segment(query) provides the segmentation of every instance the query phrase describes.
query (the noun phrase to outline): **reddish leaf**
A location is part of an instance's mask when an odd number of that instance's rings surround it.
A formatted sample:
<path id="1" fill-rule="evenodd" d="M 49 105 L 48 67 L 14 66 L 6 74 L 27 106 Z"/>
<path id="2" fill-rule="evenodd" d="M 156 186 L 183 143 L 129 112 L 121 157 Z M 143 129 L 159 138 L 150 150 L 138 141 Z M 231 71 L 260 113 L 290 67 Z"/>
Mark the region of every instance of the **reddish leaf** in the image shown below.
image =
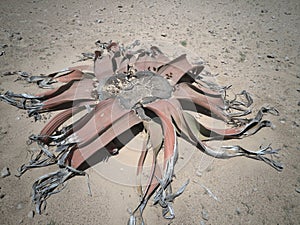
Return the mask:
<path id="1" fill-rule="evenodd" d="M 83 163 L 97 151 L 102 149 L 103 148 L 115 138 L 135 125 L 141 122 L 141 121 L 136 114 L 132 111 L 131 111 L 125 115 L 118 120 L 113 123 L 114 124 L 92 142 L 87 145 L 83 146 L 85 147 L 76 148 L 73 153 L 71 159 L 71 166 L 75 168 L 79 168 L 82 163 Z"/>

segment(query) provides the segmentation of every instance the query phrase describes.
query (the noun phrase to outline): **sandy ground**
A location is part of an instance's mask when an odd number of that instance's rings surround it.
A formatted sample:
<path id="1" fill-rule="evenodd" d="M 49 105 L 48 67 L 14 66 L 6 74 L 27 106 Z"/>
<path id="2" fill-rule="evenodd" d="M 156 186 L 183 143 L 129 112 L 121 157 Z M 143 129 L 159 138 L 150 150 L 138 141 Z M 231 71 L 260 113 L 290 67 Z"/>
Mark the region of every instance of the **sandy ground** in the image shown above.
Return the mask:
<path id="1" fill-rule="evenodd" d="M 143 216 L 148 224 L 300 224 L 300 169 L 299 120 L 300 70 L 299 66 L 300 38 L 300 2 L 296 0 L 272 1 L 241 1 L 235 0 L 215 1 L 200 1 L 196 0 L 184 1 L 100 1 L 92 0 L 87 3 L 79 0 L 67 1 L 24 1 L 0 1 L 0 53 L 0 84 L 1 92 L 8 90 L 18 92 L 37 93 L 37 88 L 22 81 L 16 81 L 17 75 L 8 76 L 3 74 L 9 71 L 24 71 L 34 74 L 49 73 L 70 65 L 77 60 L 82 52 L 93 52 L 96 47 L 93 43 L 99 39 L 103 41 L 115 40 L 124 43 L 130 43 L 137 39 L 153 43 L 167 42 L 173 46 L 181 46 L 180 42 L 184 41 L 188 50 L 202 57 L 211 72 L 218 75 L 217 82 L 224 85 L 232 84 L 235 93 L 245 89 L 252 93 L 255 101 L 254 108 L 258 109 L 261 105 L 273 105 L 281 112 L 279 117 L 266 117 L 273 121 L 275 129 L 263 129 L 256 135 L 240 141 L 241 146 L 256 149 L 262 144 L 272 143 L 273 147 L 281 149 L 278 160 L 284 164 L 284 172 L 278 172 L 264 163 L 244 158 L 236 158 L 228 160 L 213 160 L 185 143 L 181 143 L 183 158 L 192 156 L 186 165 L 177 172 L 174 186 L 179 187 L 188 177 L 191 181 L 185 192 L 174 203 L 176 218 L 171 221 L 163 219 L 160 208 L 149 204 Z M 126 209 L 136 207 L 137 195 L 134 188 L 104 179 L 93 169 L 89 170 L 91 186 L 93 197 L 87 195 L 86 177 L 77 177 L 69 181 L 66 190 L 49 198 L 46 213 L 29 218 L 28 214 L 34 209 L 30 197 L 32 183 L 38 176 L 54 170 L 52 167 L 27 171 L 20 179 L 14 176 L 18 167 L 29 160 L 28 150 L 35 147 L 26 145 L 26 140 L 30 134 L 39 132 L 45 122 L 34 122 L 26 113 L 0 102 L 0 169 L 8 167 L 12 175 L 0 179 L 0 224 L 125 224 L 129 215 Z M 204 185 L 217 196 L 218 202 L 207 194 L 200 184 Z"/>

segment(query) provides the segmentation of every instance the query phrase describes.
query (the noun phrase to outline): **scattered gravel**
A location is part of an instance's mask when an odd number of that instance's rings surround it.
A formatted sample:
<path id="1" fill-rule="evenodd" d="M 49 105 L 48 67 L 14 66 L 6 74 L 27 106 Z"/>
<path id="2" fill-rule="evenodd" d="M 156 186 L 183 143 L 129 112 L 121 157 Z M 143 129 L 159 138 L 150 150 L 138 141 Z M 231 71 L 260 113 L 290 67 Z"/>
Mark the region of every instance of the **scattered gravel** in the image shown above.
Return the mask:
<path id="1" fill-rule="evenodd" d="M 282 173 L 278 173 L 267 166 L 254 160 L 241 159 L 243 166 L 238 159 L 226 160 L 215 160 L 214 165 L 222 165 L 213 171 L 198 173 L 194 176 L 208 185 L 223 203 L 196 194 L 204 192 L 197 186 L 189 185 L 187 191 L 174 204 L 176 217 L 170 224 L 244 224 L 248 222 L 255 224 L 297 224 L 299 208 L 298 199 L 300 195 L 300 183 L 294 186 L 292 181 L 300 179 L 298 161 L 300 149 L 300 144 L 297 138 L 299 131 L 299 83 L 300 79 L 299 64 L 299 33 L 297 27 L 299 23 L 299 0 L 282 1 L 178 1 L 135 1 L 134 3 L 110 1 L 103 5 L 95 0 L 85 2 L 74 0 L 70 5 L 57 0 L 49 1 L 22 1 L 13 0 L 0 2 L 0 12 L 3 17 L 0 35 L 1 92 L 9 90 L 13 87 L 16 92 L 20 92 L 19 87 L 26 86 L 24 90 L 28 93 L 38 93 L 22 80 L 14 82 L 20 74 L 2 74 L 6 71 L 28 70 L 36 76 L 69 66 L 83 52 L 95 51 L 93 43 L 97 38 L 107 42 L 113 40 L 126 44 L 137 39 L 158 42 L 179 43 L 184 40 L 188 43 L 187 49 L 203 58 L 205 69 L 221 76 L 215 77 L 221 85 L 232 85 L 232 92 L 237 92 L 252 86 L 250 91 L 258 107 L 263 103 L 276 107 L 282 113 L 280 117 L 266 115 L 277 127 L 273 130 L 263 128 L 255 138 L 249 137 L 243 147 L 256 148 L 262 139 L 264 144 L 272 143 L 273 148 L 279 148 L 288 143 L 289 149 L 284 148 L 272 157 L 278 157 L 288 166 Z M 89 213 L 89 223 L 121 224 L 121 218 L 128 216 L 126 199 L 116 203 L 115 195 L 111 196 L 120 187 L 109 183 L 109 191 L 94 196 L 93 200 L 81 197 L 79 192 L 72 199 L 72 191 L 61 193 L 57 198 L 60 202 L 51 205 L 47 210 L 77 211 L 79 198 L 82 213 L 69 217 L 66 213 L 54 219 L 56 224 L 86 224 L 87 217 L 81 216 Z M 20 206 L 25 213 L 20 221 L 22 211 L 15 208 L 21 200 L 20 195 L 28 195 L 25 185 L 34 180 L 39 174 L 40 170 L 32 170 L 29 178 L 25 176 L 18 183 L 13 176 L 2 179 L 0 194 L 1 220 L 8 224 L 29 223 L 26 213 L 30 214 L 25 202 Z M 18 144 L 12 143 L 12 135 L 7 135 L 0 130 L 1 149 L 0 172 L 4 166 L 8 166 L 11 171 L 26 162 L 24 152 L 27 148 L 23 142 Z M 2 121 L 1 126 L 13 130 L 16 122 L 27 126 L 20 118 L 21 112 L 12 107 L 5 108 L 1 102 Z M 188 216 L 180 205 L 180 201 L 188 202 L 190 209 L 196 209 L 202 203 L 209 214 L 209 221 L 203 219 L 199 208 L 196 218 Z M 51 224 L 49 216 L 33 216 L 37 224 Z M 114 211 L 125 213 L 112 216 L 111 211 L 105 204 L 98 204 L 104 199 L 114 205 Z M 248 198 L 252 204 L 254 215 L 247 214 L 247 207 L 240 205 L 240 201 L 247 202 Z M 29 136 L 32 132 L 22 130 L 15 130 L 15 136 Z M 204 156 L 197 153 L 190 159 L 198 165 Z M 147 222 L 154 224 L 169 223 L 160 217 Z M 187 174 L 195 174 L 194 170 L 187 167 L 177 173 L 178 177 L 187 170 Z M 39 132 L 41 123 L 33 123 L 34 132 Z M 107 184 L 97 178 L 96 182 L 107 190 Z M 70 199 L 64 210 L 60 207 L 65 199 Z M 240 51 L 246 55 L 245 61 L 241 60 Z M 81 188 L 81 183 L 75 181 L 75 188 Z M 97 205 L 100 210 L 90 210 Z M 254 182 L 258 190 L 252 189 Z M 19 120 L 9 120 L 10 116 Z M 14 160 L 8 164 L 7 158 Z M 14 210 L 10 209 L 12 203 Z"/>

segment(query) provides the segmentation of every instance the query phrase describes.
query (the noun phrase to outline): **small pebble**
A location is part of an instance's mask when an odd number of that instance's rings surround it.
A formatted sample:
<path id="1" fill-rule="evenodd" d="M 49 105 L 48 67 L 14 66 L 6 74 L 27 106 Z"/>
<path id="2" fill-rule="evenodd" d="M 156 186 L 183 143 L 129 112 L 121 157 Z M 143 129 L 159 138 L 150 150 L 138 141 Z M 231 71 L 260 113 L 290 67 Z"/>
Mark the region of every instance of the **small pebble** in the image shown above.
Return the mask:
<path id="1" fill-rule="evenodd" d="M 298 193 L 300 193 L 300 187 L 299 187 L 294 190 Z"/>
<path id="2" fill-rule="evenodd" d="M 94 22 L 99 23 L 103 23 L 104 21 L 102 19 L 98 19 Z"/>
<path id="3" fill-rule="evenodd" d="M 34 216 L 34 211 L 32 210 L 28 213 L 27 217 L 28 215 L 28 218 L 32 219 Z"/>
<path id="4" fill-rule="evenodd" d="M 3 193 L 0 194 L 0 199 L 3 199 L 5 196 L 5 194 Z"/>
<path id="5" fill-rule="evenodd" d="M 285 124 L 286 122 L 286 120 L 284 119 L 280 119 L 280 123 Z"/>
<path id="6" fill-rule="evenodd" d="M 15 207 L 19 210 L 23 208 L 23 204 L 22 203 L 18 203 L 17 207 Z"/>
<path id="7" fill-rule="evenodd" d="M 162 37 L 166 37 L 168 35 L 166 33 L 162 33 L 161 35 Z"/>
<path id="8" fill-rule="evenodd" d="M 199 171 L 196 171 L 196 175 L 199 177 L 203 176 L 201 175 L 203 174 Z"/>
<path id="9" fill-rule="evenodd" d="M 209 218 L 209 216 L 206 210 L 203 209 L 201 213 L 203 219 L 207 221 Z"/>
<path id="10" fill-rule="evenodd" d="M 200 225 L 205 225 L 205 223 L 202 219 L 200 222 Z"/>
<path id="11" fill-rule="evenodd" d="M 268 58 L 272 58 L 272 59 L 276 57 L 272 54 L 268 54 L 267 57 Z"/>
<path id="12" fill-rule="evenodd" d="M 239 215 L 241 214 L 241 212 L 240 208 L 236 208 L 236 214 Z"/>
<path id="13" fill-rule="evenodd" d="M 10 175 L 9 168 L 5 167 L 4 167 L 1 172 L 1 176 L 2 178 L 6 177 Z"/>

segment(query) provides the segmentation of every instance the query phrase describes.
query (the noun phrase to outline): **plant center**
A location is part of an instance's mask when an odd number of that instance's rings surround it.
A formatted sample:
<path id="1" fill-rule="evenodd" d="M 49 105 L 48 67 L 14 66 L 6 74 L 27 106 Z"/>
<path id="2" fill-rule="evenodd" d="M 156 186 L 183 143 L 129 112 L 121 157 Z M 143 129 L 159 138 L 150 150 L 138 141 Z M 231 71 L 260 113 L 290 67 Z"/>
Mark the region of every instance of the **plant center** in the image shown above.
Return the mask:
<path id="1" fill-rule="evenodd" d="M 114 75 L 103 81 L 99 81 L 98 92 L 100 101 L 101 100 L 109 98 L 117 98 L 120 102 L 123 107 L 130 109 L 134 107 L 138 103 L 146 104 L 154 101 L 157 99 L 165 99 L 170 98 L 173 88 L 166 79 L 159 75 L 153 72 L 149 71 L 140 71 L 132 75 L 125 74 L 123 73 Z"/>

